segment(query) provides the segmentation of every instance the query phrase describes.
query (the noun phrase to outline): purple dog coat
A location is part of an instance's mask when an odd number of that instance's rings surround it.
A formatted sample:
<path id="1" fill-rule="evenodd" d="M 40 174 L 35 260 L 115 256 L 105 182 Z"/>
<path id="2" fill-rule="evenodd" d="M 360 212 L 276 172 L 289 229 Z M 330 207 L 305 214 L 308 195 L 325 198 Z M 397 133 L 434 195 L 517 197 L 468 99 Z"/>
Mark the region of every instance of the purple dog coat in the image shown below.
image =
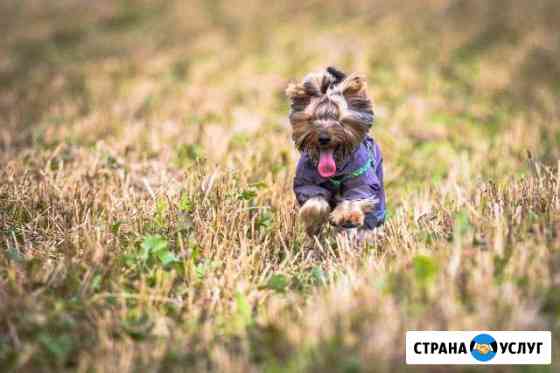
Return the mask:
<path id="1" fill-rule="evenodd" d="M 385 217 L 385 197 L 383 181 L 383 170 L 382 166 L 383 160 L 379 146 L 371 137 L 367 136 L 347 160 L 341 165 L 337 165 L 337 170 L 335 176 L 328 178 L 324 178 L 319 175 L 315 165 L 307 153 L 303 153 L 297 165 L 296 174 L 294 181 L 294 191 L 298 202 L 301 207 L 308 199 L 321 196 L 328 201 L 333 209 L 339 198 L 346 200 L 355 200 L 375 198 L 378 202 L 374 210 L 366 215 L 364 223 L 365 228 L 372 229 L 383 224 Z"/>

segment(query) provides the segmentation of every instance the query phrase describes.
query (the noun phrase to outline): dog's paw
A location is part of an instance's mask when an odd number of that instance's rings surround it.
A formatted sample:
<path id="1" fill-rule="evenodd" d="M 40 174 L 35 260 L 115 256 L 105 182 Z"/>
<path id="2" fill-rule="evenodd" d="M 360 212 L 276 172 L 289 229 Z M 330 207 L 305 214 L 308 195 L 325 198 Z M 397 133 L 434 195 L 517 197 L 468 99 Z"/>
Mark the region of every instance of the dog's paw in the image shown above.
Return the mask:
<path id="1" fill-rule="evenodd" d="M 321 197 L 316 197 L 310 199 L 304 203 L 299 212 L 299 218 L 303 223 L 305 227 L 306 233 L 310 236 L 317 235 L 320 231 L 323 225 L 327 220 L 329 215 L 330 209 L 329 203 L 325 199 Z"/>
<path id="2" fill-rule="evenodd" d="M 352 206 L 352 203 L 343 203 L 338 205 L 336 209 L 330 214 L 329 218 L 331 223 L 336 226 L 343 228 L 355 228 L 363 225 L 364 220 L 365 216 L 361 210 L 356 208 Z"/>
<path id="3" fill-rule="evenodd" d="M 373 210 L 376 204 L 376 200 L 370 199 L 364 199 L 366 200 L 349 201 L 345 200 L 338 204 L 336 208 L 332 212 L 328 218 L 333 225 L 347 229 L 352 228 L 361 227 L 364 223 L 365 215 Z"/>

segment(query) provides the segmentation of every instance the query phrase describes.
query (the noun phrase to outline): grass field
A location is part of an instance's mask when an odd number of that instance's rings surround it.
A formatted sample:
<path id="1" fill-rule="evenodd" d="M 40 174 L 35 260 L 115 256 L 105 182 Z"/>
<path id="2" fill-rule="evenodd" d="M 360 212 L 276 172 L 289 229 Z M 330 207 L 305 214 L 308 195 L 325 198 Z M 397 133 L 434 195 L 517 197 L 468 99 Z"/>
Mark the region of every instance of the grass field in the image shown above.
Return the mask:
<path id="1" fill-rule="evenodd" d="M 553 366 L 543 367 L 503 367 L 492 371 L 553 372 L 558 370 L 560 327 L 560 5 L 556 0 L 516 1 L 283 1 L 64 1 L 7 1 L 0 4 L 0 207 L 0 372 L 172 372 L 195 371 L 242 372 L 352 372 L 417 371 L 403 363 L 405 330 L 551 330 L 553 334 Z M 291 184 L 298 155 L 291 143 L 284 90 L 289 81 L 329 64 L 366 74 L 378 121 L 371 132 L 384 151 L 389 217 L 382 234 L 359 245 L 328 234 L 310 246 L 299 223 Z M 478 371 L 444 367 L 424 371 Z"/>

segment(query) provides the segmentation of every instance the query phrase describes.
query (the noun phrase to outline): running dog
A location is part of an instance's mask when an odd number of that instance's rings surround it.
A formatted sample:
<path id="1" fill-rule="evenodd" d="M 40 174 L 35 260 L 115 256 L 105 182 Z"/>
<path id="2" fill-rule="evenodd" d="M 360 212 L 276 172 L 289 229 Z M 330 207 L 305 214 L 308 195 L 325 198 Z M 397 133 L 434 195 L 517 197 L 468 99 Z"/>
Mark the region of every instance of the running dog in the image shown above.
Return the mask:
<path id="1" fill-rule="evenodd" d="M 319 234 L 325 223 L 329 221 L 334 225 L 343 229 L 351 228 L 372 229 L 384 224 L 385 215 L 385 197 L 383 181 L 383 160 L 379 146 L 368 134 L 374 120 L 372 104 L 367 94 L 367 86 L 365 78 L 355 73 L 349 75 L 329 66 L 326 70 L 308 74 L 300 83 L 291 83 L 285 91 L 291 102 L 289 116 L 292 129 L 292 138 L 301 156 L 298 163 L 294 183 L 294 191 L 300 207 L 299 216 L 308 235 L 313 236 Z"/>

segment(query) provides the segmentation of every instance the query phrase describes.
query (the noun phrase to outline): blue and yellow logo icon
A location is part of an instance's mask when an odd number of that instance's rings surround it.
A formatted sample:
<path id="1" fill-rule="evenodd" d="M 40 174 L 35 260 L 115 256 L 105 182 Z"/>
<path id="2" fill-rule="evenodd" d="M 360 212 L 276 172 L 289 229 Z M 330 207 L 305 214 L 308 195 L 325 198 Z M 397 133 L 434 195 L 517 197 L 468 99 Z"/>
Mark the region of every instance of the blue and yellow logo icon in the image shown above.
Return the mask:
<path id="1" fill-rule="evenodd" d="M 495 357 L 497 350 L 497 343 L 495 339 L 491 336 L 487 334 L 479 334 L 471 341 L 470 346 L 470 351 L 472 356 L 479 361 L 485 362 L 489 361 Z"/>

